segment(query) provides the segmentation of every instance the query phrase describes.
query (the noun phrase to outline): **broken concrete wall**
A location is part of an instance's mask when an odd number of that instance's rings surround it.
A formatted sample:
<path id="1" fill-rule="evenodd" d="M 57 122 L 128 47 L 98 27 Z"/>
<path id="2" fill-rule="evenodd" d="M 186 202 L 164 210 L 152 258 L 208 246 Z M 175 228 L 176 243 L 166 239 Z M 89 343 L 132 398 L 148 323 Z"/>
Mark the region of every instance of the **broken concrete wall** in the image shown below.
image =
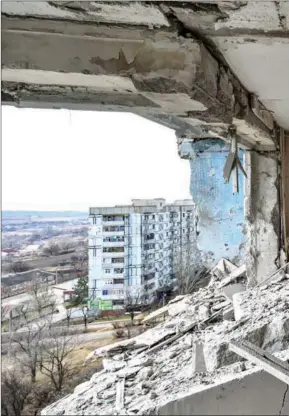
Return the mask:
<path id="1" fill-rule="evenodd" d="M 289 396 L 288 387 L 281 381 L 269 374 L 259 370 L 252 373 L 248 371 L 244 372 L 242 377 L 217 384 L 186 396 L 166 404 L 159 409 L 158 415 L 244 415 L 286 415 L 289 411 Z"/>
<path id="2" fill-rule="evenodd" d="M 196 235 L 196 244 L 199 256 L 198 257 L 199 261 L 209 266 L 213 265 L 222 257 L 230 259 L 234 263 L 239 264 L 245 261 L 245 248 L 246 242 L 244 208 L 244 177 L 240 174 L 240 190 L 239 194 L 233 194 L 231 184 L 225 184 L 222 174 L 229 148 L 225 142 L 219 139 L 208 139 L 195 142 L 181 144 L 180 155 L 190 159 L 191 169 L 191 180 L 190 191 L 197 208 Z M 242 161 L 243 153 L 241 150 L 239 156 Z"/>
<path id="3" fill-rule="evenodd" d="M 246 161 L 248 176 L 245 201 L 245 213 L 248 225 L 248 233 L 247 270 L 249 278 L 249 284 L 254 284 L 259 282 L 279 268 L 280 222 L 279 192 L 280 186 L 278 168 L 278 160 L 276 152 L 267 152 L 262 154 L 255 151 L 251 151 L 246 153 Z"/>

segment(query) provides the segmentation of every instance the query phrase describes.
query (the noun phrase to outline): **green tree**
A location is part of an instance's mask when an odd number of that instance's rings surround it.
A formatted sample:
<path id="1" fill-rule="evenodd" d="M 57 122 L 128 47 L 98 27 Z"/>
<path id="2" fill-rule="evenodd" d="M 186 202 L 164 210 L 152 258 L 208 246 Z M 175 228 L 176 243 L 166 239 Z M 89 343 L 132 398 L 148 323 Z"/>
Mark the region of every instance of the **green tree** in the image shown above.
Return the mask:
<path id="1" fill-rule="evenodd" d="M 84 299 L 88 297 L 88 276 L 84 277 L 82 277 L 78 279 L 76 286 L 74 288 L 74 298 L 73 302 L 74 306 L 77 306 L 83 304 Z"/>

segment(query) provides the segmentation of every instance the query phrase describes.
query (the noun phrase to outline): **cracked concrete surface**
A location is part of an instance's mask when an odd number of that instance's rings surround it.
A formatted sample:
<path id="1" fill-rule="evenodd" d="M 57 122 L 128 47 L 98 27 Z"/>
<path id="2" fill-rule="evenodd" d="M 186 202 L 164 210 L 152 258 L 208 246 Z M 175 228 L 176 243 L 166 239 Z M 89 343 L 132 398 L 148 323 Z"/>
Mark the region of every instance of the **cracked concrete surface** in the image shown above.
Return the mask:
<path id="1" fill-rule="evenodd" d="M 176 1 L 72 2 L 2 2 L 3 28 L 2 42 L 3 48 L 2 58 L 4 71 L 4 101 L 20 105 L 29 105 L 29 99 L 35 106 L 37 101 L 42 101 L 43 105 L 61 107 L 64 101 L 54 87 L 55 83 L 46 84 L 45 95 L 42 88 L 33 88 L 28 97 L 24 93 L 29 86 L 22 85 L 22 94 L 15 92 L 12 81 L 5 79 L 5 68 L 12 68 L 19 71 L 28 70 L 40 70 L 69 73 L 80 73 L 92 75 L 113 75 L 131 79 L 139 94 L 146 92 L 162 94 L 176 94 L 176 98 L 184 94 L 204 107 L 207 111 L 200 111 L 197 107 L 184 109 L 184 115 L 208 122 L 232 122 L 233 118 L 244 119 L 254 128 L 261 129 L 270 141 L 270 129 L 255 115 L 250 106 L 249 94 L 226 63 L 226 54 L 218 50 L 218 46 L 215 42 L 215 36 L 223 35 L 230 36 L 240 34 L 262 33 L 266 36 L 271 32 L 279 32 L 279 36 L 286 32 L 289 10 L 280 2 L 267 2 L 258 8 L 251 2 L 240 1 L 230 5 L 226 2 L 209 0 L 200 2 L 192 1 L 180 2 Z M 115 94 L 103 100 L 99 97 L 89 98 L 90 88 L 85 91 L 92 104 L 98 100 L 104 109 L 117 110 L 121 108 L 121 95 Z M 124 107 L 134 108 L 139 114 L 144 111 L 139 99 L 134 98 L 129 101 L 126 93 L 123 93 Z M 65 100 L 75 108 L 77 101 L 80 109 L 83 101 L 83 93 L 75 91 L 72 99 L 64 89 Z M 177 104 L 173 109 L 178 116 Z M 279 111 L 280 103 L 278 109 L 275 104 L 274 110 Z"/>

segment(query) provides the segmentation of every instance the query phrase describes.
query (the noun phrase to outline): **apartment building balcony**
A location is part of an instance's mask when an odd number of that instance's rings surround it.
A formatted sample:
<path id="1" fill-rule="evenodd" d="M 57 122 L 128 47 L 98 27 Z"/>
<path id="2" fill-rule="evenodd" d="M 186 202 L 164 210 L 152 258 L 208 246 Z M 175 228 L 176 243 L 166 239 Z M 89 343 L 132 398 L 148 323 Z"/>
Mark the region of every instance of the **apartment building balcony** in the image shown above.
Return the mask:
<path id="1" fill-rule="evenodd" d="M 116 247 L 114 248 L 120 247 L 124 247 L 125 243 L 124 241 L 119 241 L 109 242 L 103 241 L 103 247 L 108 248 L 112 247 L 110 248 Z"/>
<path id="2" fill-rule="evenodd" d="M 150 273 L 144 273 L 143 275 L 143 279 L 142 277 L 143 282 L 147 282 L 156 278 L 156 274 L 157 274 L 156 272 L 152 272 Z"/>
<path id="3" fill-rule="evenodd" d="M 100 283 L 102 288 L 110 290 L 115 289 L 121 290 L 124 289 L 124 275 L 122 274 L 117 274 L 109 276 L 109 278 L 107 274 L 103 276 Z"/>
<path id="4" fill-rule="evenodd" d="M 113 284 L 115 285 L 116 284 L 121 284 L 121 282 L 117 282 L 121 280 L 121 279 L 124 280 L 124 270 L 123 272 L 115 273 L 114 272 L 111 276 L 113 280 Z"/>
<path id="5" fill-rule="evenodd" d="M 106 221 L 108 220 L 103 220 L 102 225 L 104 226 L 102 227 L 109 226 L 124 226 L 125 223 L 124 220 L 112 220 Z"/>
<path id="6" fill-rule="evenodd" d="M 156 286 L 155 282 L 150 282 L 152 283 L 146 284 L 142 287 L 144 288 L 145 292 L 150 293 L 154 291 L 155 291 Z"/>
<path id="7" fill-rule="evenodd" d="M 114 259 L 118 261 L 114 263 L 113 262 L 107 263 L 103 263 L 103 267 L 106 268 L 123 268 L 124 266 L 124 258 L 122 261 L 116 259 Z M 113 258 L 112 260 L 114 260 Z"/>
<path id="8" fill-rule="evenodd" d="M 103 229 L 102 236 L 105 237 L 123 237 L 124 235 L 124 230 L 122 231 L 104 231 Z"/>
<path id="9" fill-rule="evenodd" d="M 114 300 L 125 299 L 125 293 L 123 289 L 114 289 L 106 288 L 108 289 L 103 289 L 101 292 L 101 298 L 104 300 Z"/>
<path id="10" fill-rule="evenodd" d="M 155 250 L 155 243 L 148 242 L 144 244 L 143 245 L 143 249 L 145 254 L 149 254 L 154 252 Z"/>
<path id="11" fill-rule="evenodd" d="M 122 252 L 103 252 L 102 254 L 103 258 L 117 258 L 121 256 L 124 256 L 124 251 Z"/>

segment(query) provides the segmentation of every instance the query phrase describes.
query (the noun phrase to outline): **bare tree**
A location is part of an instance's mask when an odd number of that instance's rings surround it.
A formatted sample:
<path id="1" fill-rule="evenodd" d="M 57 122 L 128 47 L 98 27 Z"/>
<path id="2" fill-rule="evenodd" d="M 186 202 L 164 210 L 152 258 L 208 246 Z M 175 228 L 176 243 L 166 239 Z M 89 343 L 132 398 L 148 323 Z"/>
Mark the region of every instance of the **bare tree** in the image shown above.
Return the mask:
<path id="1" fill-rule="evenodd" d="M 32 390 L 32 386 L 24 373 L 15 368 L 11 370 L 2 371 L 1 380 L 1 416 L 22 416 L 24 407 L 28 396 Z"/>
<path id="2" fill-rule="evenodd" d="M 56 392 L 60 392 L 62 389 L 65 382 L 69 379 L 73 372 L 73 367 L 69 360 L 70 356 L 74 350 L 76 346 L 76 341 L 75 336 L 71 337 L 66 333 L 60 335 L 55 331 L 50 331 L 49 338 L 48 342 L 43 343 L 42 347 L 42 351 L 40 363 L 40 371 L 44 374 L 49 377 Z"/>
<path id="3" fill-rule="evenodd" d="M 81 309 L 83 317 L 84 324 L 85 330 L 85 331 L 87 330 L 88 316 L 88 309 L 87 307 L 83 305 Z"/>
<path id="4" fill-rule="evenodd" d="M 131 320 L 132 321 L 134 320 L 136 308 L 140 306 L 141 300 L 141 293 L 140 289 L 127 289 L 125 293 L 125 307 L 127 312 L 129 312 Z"/>
<path id="5" fill-rule="evenodd" d="M 15 357 L 30 374 L 30 379 L 33 384 L 36 380 L 36 375 L 39 361 L 41 358 L 42 340 L 51 326 L 53 314 L 55 311 L 55 300 L 48 290 L 48 287 L 41 287 L 36 282 L 30 294 L 31 295 L 30 300 L 28 303 L 22 305 L 18 310 L 18 320 L 22 327 L 22 332 L 13 332 L 11 335 L 11 341 L 15 343 L 18 347 L 19 353 L 16 353 Z"/>
<path id="6" fill-rule="evenodd" d="M 30 296 L 30 309 L 36 312 L 37 318 L 41 318 L 45 316 L 48 317 L 50 316 L 52 318 L 54 313 L 56 312 L 56 299 L 53 293 L 50 289 L 48 284 L 42 284 L 36 278 L 31 287 L 29 292 Z"/>
<path id="7" fill-rule="evenodd" d="M 74 264 L 75 264 L 79 261 L 79 257 L 75 254 L 73 254 L 70 259 L 72 260 L 70 261 Z"/>
<path id="8" fill-rule="evenodd" d="M 68 308 L 67 306 L 66 311 L 66 316 L 67 326 L 69 329 L 70 325 L 71 319 L 73 313 L 76 309 L 72 307 L 70 307 Z"/>
<path id="9" fill-rule="evenodd" d="M 195 291 L 198 287 L 201 280 L 208 275 L 207 269 L 197 264 L 193 245 L 191 241 L 186 241 L 186 242 L 175 244 L 173 248 L 173 272 L 176 283 L 176 286 L 178 294 L 181 295 L 189 294 Z"/>
<path id="10" fill-rule="evenodd" d="M 59 244 L 51 244 L 47 246 L 43 249 L 43 252 L 44 254 L 53 256 L 58 254 L 60 250 L 59 246 L 57 245 Z"/>
<path id="11" fill-rule="evenodd" d="M 29 270 L 29 265 L 22 261 L 15 261 L 17 262 L 12 262 L 8 267 L 8 272 L 13 273 L 19 273 L 24 272 Z"/>

